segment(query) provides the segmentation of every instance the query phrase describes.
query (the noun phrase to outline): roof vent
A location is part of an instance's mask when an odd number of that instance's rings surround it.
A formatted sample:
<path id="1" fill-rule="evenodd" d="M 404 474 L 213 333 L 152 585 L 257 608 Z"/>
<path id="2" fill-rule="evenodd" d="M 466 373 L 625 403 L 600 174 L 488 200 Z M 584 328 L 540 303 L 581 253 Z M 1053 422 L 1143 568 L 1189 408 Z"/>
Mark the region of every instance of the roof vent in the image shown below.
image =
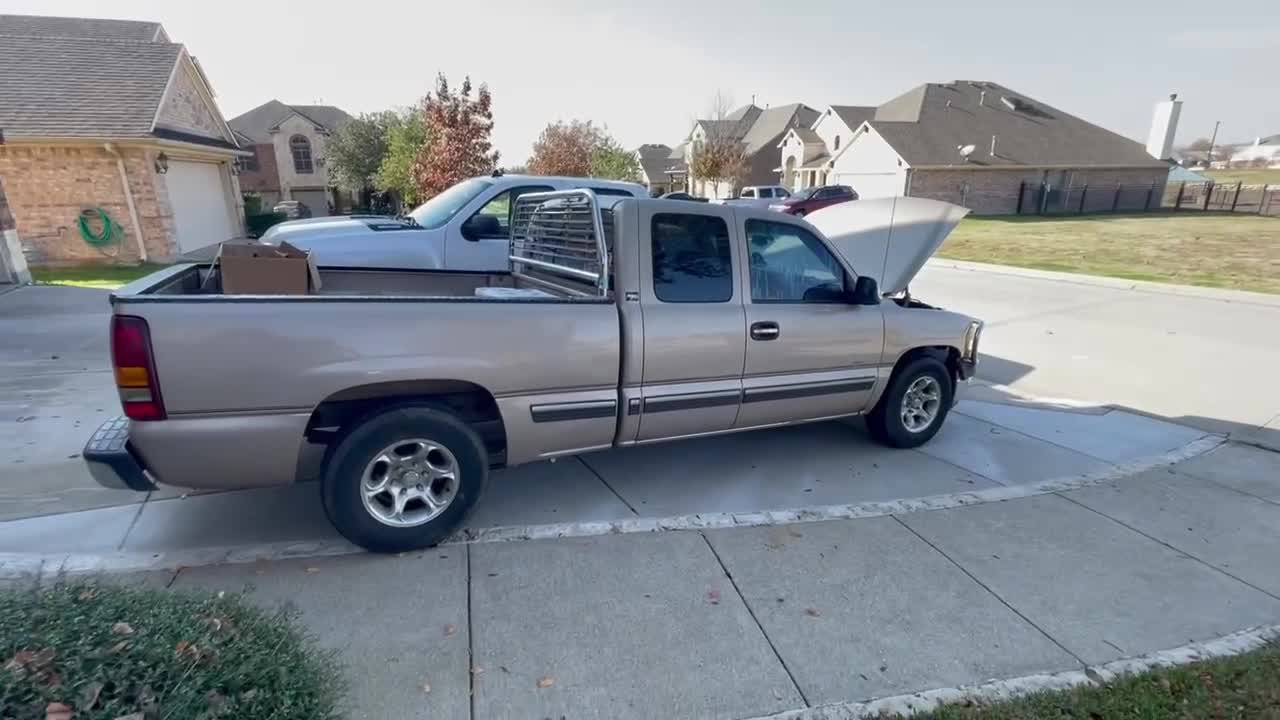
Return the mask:
<path id="1" fill-rule="evenodd" d="M 1020 113 L 1031 116 L 1040 117 L 1049 117 L 1049 115 L 1028 100 L 1015 96 L 1002 96 L 1001 100 L 1004 105 L 1011 110 Z"/>

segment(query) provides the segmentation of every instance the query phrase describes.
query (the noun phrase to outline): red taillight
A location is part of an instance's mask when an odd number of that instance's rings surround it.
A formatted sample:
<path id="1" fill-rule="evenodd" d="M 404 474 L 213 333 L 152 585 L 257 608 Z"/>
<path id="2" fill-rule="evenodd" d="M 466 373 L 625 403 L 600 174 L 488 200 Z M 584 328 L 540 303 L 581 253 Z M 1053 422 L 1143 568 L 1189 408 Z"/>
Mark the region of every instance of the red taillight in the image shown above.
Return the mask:
<path id="1" fill-rule="evenodd" d="M 148 327 L 144 319 L 131 316 L 113 316 L 111 330 L 111 351 L 115 377 L 125 415 L 135 421 L 163 420 L 166 416 L 156 376 Z"/>

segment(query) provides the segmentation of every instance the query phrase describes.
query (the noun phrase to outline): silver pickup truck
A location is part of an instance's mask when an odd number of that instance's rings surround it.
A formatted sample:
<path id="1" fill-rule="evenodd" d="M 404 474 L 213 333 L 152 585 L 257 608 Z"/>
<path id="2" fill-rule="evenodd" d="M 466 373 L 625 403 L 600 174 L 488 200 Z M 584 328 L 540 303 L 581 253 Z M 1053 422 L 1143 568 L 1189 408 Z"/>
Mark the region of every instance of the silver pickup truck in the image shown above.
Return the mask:
<path id="1" fill-rule="evenodd" d="M 82 454 L 101 485 L 147 491 L 160 484 L 221 489 L 288 484 L 310 476 L 307 458 L 318 456 L 319 489 L 329 518 L 347 539 L 372 551 L 401 551 L 436 544 L 461 522 L 480 496 L 491 468 L 604 449 L 865 414 L 871 436 L 893 447 L 916 447 L 936 434 L 953 402 L 956 385 L 975 371 L 981 322 L 904 297 L 905 285 L 966 211 L 944 203 L 908 198 L 862 201 L 815 213 L 810 222 L 761 209 L 649 199 L 626 200 L 602 211 L 590 190 L 524 194 L 512 206 L 509 273 L 322 268 L 319 293 L 278 296 L 223 295 L 216 265 L 174 265 L 113 293 L 112 360 L 125 416 L 101 426 Z"/>

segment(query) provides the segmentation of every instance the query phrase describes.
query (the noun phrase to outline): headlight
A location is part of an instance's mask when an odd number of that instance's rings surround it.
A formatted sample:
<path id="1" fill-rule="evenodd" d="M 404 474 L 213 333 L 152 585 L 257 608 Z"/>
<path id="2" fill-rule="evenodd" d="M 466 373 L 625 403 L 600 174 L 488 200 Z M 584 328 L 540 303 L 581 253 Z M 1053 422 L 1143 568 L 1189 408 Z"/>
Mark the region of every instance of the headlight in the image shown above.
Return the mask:
<path id="1" fill-rule="evenodd" d="M 983 322 L 975 320 L 971 322 L 965 333 L 963 340 L 962 353 L 962 359 L 970 361 L 976 361 L 978 352 L 978 348 L 980 337 L 983 327 Z"/>

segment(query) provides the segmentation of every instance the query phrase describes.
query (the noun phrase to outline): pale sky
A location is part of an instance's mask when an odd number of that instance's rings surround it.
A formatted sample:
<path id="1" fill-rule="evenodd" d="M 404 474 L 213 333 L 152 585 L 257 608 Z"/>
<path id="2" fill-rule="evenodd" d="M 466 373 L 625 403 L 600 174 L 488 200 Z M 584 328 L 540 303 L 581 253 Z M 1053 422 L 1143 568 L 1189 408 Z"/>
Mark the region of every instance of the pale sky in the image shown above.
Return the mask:
<path id="1" fill-rule="evenodd" d="M 760 106 L 803 102 L 821 110 L 828 104 L 878 104 L 924 81 L 991 80 L 1130 137 L 1145 140 L 1154 103 L 1175 90 L 1185 102 L 1178 137 L 1180 143 L 1211 134 L 1215 120 L 1222 120 L 1220 139 L 1235 143 L 1280 132 L 1280 20 L 1274 0 L 1233 0 L 1218 6 L 1198 0 L 1073 0 L 1069 2 L 918 0 L 858 2 L 835 0 L 700 2 L 696 0 L 650 0 L 622 3 L 571 0 L 438 2 L 271 2 L 155 0 L 0 0 L 0 12 L 157 20 L 203 64 L 227 119 L 274 97 L 286 103 L 338 105 L 352 114 L 412 104 L 428 91 L 438 70 L 457 83 L 464 74 L 489 85 L 494 97 L 494 141 L 506 165 L 524 163 L 541 128 L 557 119 L 588 119 L 604 125 L 627 147 L 647 142 L 677 143 L 688 131 L 692 117 L 706 114 L 718 89 L 740 105 L 754 98 Z"/>

